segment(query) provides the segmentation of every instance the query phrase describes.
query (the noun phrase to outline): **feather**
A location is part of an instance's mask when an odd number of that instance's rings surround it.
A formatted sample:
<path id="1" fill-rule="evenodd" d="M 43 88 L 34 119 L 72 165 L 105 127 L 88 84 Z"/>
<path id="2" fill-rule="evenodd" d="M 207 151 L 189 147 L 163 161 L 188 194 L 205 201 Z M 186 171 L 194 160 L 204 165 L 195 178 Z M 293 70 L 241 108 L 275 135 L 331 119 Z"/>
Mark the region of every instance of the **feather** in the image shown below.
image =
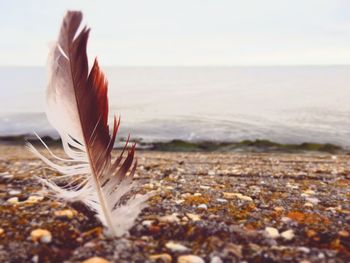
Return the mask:
<path id="1" fill-rule="evenodd" d="M 82 12 L 68 11 L 63 20 L 57 41 L 53 46 L 49 55 L 48 63 L 49 71 L 49 80 L 46 97 L 47 101 L 47 118 L 58 132 L 61 138 L 63 148 L 68 158 L 64 159 L 54 155 L 41 139 L 39 138 L 52 158 L 48 158 L 43 155 L 31 144 L 27 143 L 29 149 L 51 168 L 63 174 L 55 179 L 40 178 L 39 180 L 53 193 L 59 197 L 71 201 L 80 201 L 86 204 L 96 215 L 112 235 L 120 236 L 126 233 L 144 206 L 150 194 L 129 197 L 129 193 L 138 185 L 132 180 L 136 170 L 136 165 L 134 161 L 135 143 L 127 152 L 126 158 L 124 154 L 129 140 L 127 140 L 125 147 L 117 159 L 113 161 L 111 154 L 121 120 L 114 117 L 111 133 L 108 124 L 108 99 L 107 92 L 108 86 L 107 81 L 96 59 L 89 73 L 86 49 L 90 29 L 84 26 L 78 34 L 78 29 L 82 20 Z M 66 185 L 60 187 L 57 181 L 63 178 L 67 180 Z M 50 160 L 55 158 L 56 162 Z"/>

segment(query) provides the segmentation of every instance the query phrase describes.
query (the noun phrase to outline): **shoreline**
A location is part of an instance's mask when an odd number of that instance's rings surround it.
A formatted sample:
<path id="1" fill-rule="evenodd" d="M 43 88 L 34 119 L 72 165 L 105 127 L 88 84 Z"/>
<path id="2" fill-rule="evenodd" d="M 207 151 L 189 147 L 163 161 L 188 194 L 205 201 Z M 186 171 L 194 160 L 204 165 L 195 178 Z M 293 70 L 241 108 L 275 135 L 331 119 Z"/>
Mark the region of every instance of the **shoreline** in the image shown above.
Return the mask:
<path id="1" fill-rule="evenodd" d="M 234 141 L 190 141 L 175 139 L 168 141 L 163 141 L 145 142 L 140 139 L 135 139 L 129 141 L 132 143 L 136 143 L 138 150 L 170 152 L 261 152 L 272 153 L 276 152 L 285 153 L 320 152 L 335 154 L 350 154 L 350 151 L 341 146 L 329 143 L 305 142 L 297 144 L 276 142 L 264 139 L 244 140 L 236 142 Z M 23 144 L 27 141 L 35 145 L 41 145 L 40 141 L 33 135 L 20 135 L 16 136 L 0 136 L 0 145 L 19 145 Z M 45 136 L 41 139 L 49 146 L 61 146 L 61 139 L 55 139 L 49 136 Z M 117 146 L 113 147 L 118 150 L 124 146 L 125 138 L 121 138 Z"/>

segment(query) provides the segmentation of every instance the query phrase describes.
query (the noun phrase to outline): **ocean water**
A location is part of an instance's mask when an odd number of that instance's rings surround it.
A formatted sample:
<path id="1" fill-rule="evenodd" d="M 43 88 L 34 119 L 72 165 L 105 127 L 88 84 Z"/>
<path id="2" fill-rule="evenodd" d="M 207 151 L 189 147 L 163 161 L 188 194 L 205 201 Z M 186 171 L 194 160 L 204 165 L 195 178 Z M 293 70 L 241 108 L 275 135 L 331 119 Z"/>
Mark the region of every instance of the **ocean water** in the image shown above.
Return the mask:
<path id="1" fill-rule="evenodd" d="M 164 141 L 174 139 L 194 140 L 238 141 L 245 139 L 267 139 L 284 143 L 318 142 L 323 143 L 333 143 L 350 148 L 350 66 L 295 66 L 291 67 L 104 67 L 109 83 L 110 113 L 122 116 L 121 136 L 125 137 L 129 132 L 134 137 L 146 141 Z M 31 134 L 35 131 L 41 135 L 58 136 L 47 121 L 44 113 L 46 73 L 45 68 L 37 67 L 0 67 L 0 136 Z"/>

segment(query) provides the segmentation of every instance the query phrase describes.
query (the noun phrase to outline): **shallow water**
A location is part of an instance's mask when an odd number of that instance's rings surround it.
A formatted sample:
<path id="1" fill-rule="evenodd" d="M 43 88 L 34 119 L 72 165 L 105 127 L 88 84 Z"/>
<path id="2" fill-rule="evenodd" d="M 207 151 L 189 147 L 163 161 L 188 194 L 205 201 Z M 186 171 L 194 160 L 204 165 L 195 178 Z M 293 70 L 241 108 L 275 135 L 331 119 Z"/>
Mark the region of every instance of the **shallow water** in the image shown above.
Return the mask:
<path id="1" fill-rule="evenodd" d="M 245 139 L 267 139 L 284 143 L 298 143 L 306 141 L 333 143 L 350 147 L 350 66 L 306 66 L 304 67 L 152 67 L 147 68 L 135 67 L 110 67 L 105 69 L 110 85 L 110 97 L 111 113 L 121 114 L 122 120 L 121 133 L 123 137 L 130 132 L 134 137 L 149 141 L 168 140 L 172 139 L 234 141 Z M 0 67 L 0 135 L 16 135 L 37 132 L 41 135 L 55 135 L 54 129 L 48 124 L 44 112 L 44 93 L 46 78 L 44 67 Z"/>

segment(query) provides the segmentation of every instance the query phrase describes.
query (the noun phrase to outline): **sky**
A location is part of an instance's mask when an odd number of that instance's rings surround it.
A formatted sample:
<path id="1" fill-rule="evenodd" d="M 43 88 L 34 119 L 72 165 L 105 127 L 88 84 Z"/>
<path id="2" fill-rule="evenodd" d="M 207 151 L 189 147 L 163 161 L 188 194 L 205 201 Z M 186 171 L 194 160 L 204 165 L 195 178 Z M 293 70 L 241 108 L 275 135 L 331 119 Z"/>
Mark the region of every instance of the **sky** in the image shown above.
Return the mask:
<path id="1" fill-rule="evenodd" d="M 73 0 L 50 1 L 44 0 L 0 0 L 0 65 L 45 65 L 49 44 L 53 42 L 57 36 L 62 17 L 68 9 L 81 10 L 84 14 L 84 22 L 92 28 L 88 48 L 90 61 L 97 55 L 101 64 L 107 66 L 209 66 L 284 65 L 321 65 L 350 64 L 350 0 L 188 0 L 113 0 L 109 1 Z"/>

